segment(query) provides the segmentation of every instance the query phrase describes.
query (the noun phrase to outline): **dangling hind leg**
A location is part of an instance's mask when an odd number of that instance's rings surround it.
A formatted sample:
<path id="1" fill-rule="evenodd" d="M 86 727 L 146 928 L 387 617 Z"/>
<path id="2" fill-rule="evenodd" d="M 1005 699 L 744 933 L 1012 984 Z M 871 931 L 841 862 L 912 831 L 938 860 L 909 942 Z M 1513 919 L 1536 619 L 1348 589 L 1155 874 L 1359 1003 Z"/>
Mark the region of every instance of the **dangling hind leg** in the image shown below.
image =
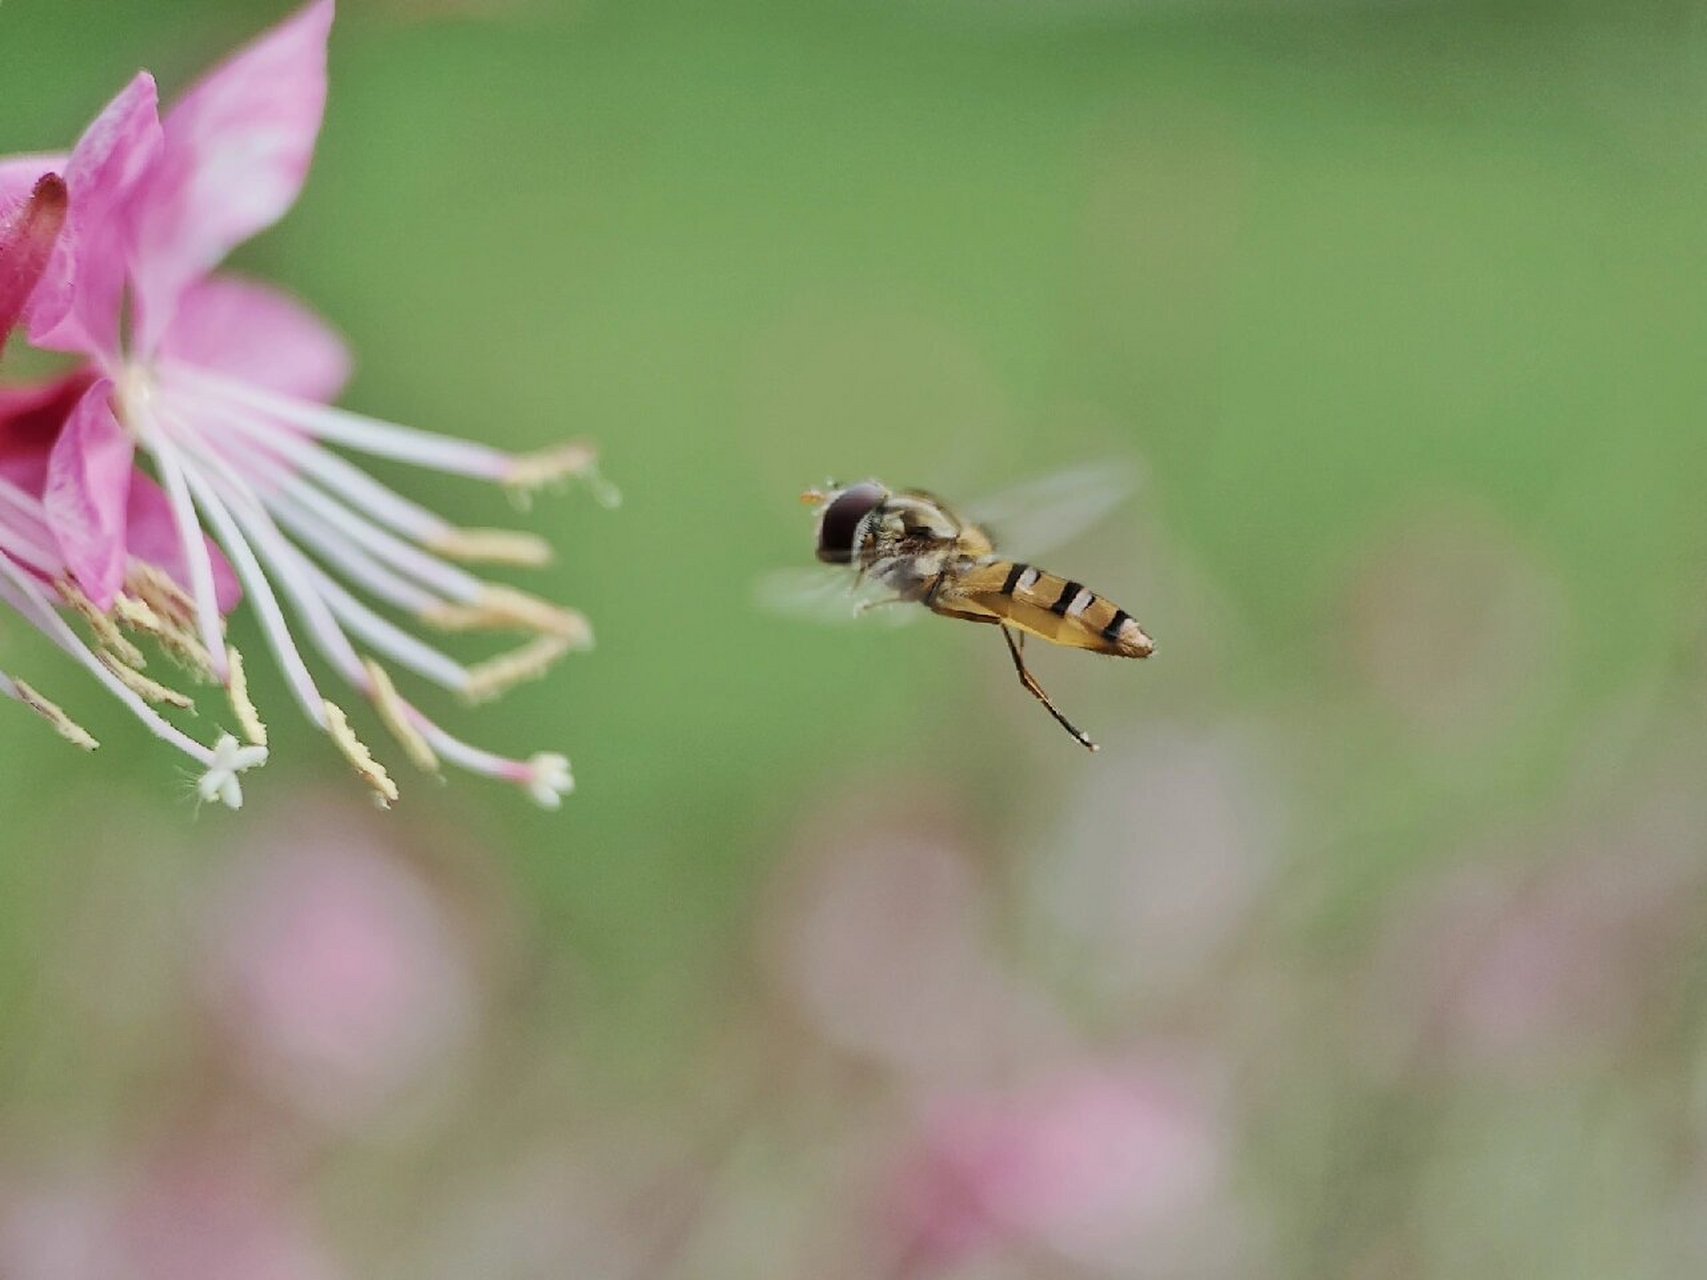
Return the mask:
<path id="1" fill-rule="evenodd" d="M 1014 630 L 1003 624 L 1001 628 L 1022 685 L 1044 706 L 1059 724 L 1077 741 L 1088 750 L 1095 752 L 1099 748 L 1083 731 L 1078 728 L 1058 709 L 1027 668 L 1022 657 L 1023 633 L 1016 643 Z"/>

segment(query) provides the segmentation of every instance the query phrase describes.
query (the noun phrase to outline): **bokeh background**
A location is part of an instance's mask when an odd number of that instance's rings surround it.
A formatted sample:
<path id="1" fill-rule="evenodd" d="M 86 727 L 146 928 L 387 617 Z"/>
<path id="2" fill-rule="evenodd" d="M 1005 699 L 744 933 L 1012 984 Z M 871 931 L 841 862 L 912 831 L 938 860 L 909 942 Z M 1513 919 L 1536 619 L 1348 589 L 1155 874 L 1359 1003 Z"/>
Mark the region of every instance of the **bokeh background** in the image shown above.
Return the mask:
<path id="1" fill-rule="evenodd" d="M 532 586 L 589 611 L 598 650 L 453 726 L 507 750 L 567 749 L 580 790 L 555 816 L 480 780 L 418 781 L 381 816 L 260 673 L 276 747 L 242 814 L 196 810 L 162 753 L 14 625 L 0 632 L 5 664 L 63 700 L 107 745 L 82 758 L 20 711 L 0 718 L 0 1271 L 21 1280 L 384 1277 L 1663 1277 L 1707 1267 L 1707 704 L 1703 657 L 1707 460 L 1707 10 L 1691 0 L 1496 2 L 1234 0 L 343 0 L 323 147 L 302 204 L 238 262 L 297 291 L 346 332 L 361 362 L 346 404 L 387 418 L 520 447 L 591 435 L 627 501 L 612 513 L 572 492 L 526 515 L 563 553 Z M 972 494 L 1098 457 L 1137 464 L 1144 483 L 1120 513 L 1051 559 L 1136 613 L 1159 644 L 1147 665 L 1037 652 L 1041 679 L 1105 747 L 1086 757 L 1019 691 L 995 639 L 972 627 L 811 629 L 754 609 L 754 578 L 811 556 L 803 485 L 866 475 Z M 275 0 L 9 0 L 0 11 L 5 151 L 62 147 L 140 65 L 171 91 L 287 10 Z M 514 518 L 491 492 L 394 469 L 386 477 L 473 525 Z"/>

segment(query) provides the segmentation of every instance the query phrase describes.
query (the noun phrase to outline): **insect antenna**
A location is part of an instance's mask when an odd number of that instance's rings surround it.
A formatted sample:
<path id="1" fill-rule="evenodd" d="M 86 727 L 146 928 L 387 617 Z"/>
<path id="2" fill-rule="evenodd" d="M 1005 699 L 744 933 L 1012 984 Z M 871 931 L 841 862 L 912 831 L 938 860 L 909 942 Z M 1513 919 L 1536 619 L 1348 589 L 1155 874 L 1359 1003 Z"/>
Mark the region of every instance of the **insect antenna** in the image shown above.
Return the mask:
<path id="1" fill-rule="evenodd" d="M 1021 652 L 1023 637 L 1016 643 L 1014 630 L 1003 624 L 1000 629 L 1006 642 L 1022 685 L 1044 706 L 1058 723 L 1077 741 L 1088 750 L 1094 752 L 1098 750 L 1097 744 L 1069 720 L 1055 705 L 1025 665 Z"/>

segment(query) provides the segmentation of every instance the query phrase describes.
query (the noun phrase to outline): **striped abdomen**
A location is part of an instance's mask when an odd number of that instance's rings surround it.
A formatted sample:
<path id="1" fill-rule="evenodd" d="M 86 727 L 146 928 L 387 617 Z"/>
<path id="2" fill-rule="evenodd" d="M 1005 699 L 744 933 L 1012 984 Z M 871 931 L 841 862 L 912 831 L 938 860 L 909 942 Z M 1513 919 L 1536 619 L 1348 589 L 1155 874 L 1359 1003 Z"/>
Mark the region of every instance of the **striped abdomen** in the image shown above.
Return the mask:
<path id="1" fill-rule="evenodd" d="M 994 560 L 975 566 L 958 584 L 963 603 L 1053 643 L 1119 656 L 1146 657 L 1154 650 L 1150 639 L 1124 609 L 1099 596 L 1081 584 L 1022 563 Z"/>

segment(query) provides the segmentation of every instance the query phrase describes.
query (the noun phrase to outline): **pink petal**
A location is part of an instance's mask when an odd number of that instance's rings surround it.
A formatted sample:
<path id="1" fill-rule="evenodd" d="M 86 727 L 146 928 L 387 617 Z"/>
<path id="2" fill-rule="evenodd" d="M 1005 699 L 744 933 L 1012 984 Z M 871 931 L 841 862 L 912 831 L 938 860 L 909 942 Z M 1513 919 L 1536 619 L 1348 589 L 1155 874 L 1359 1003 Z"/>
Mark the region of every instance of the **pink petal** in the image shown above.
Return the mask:
<path id="1" fill-rule="evenodd" d="M 47 487 L 51 461 L 74 412 L 81 408 L 94 379 L 82 370 L 58 381 L 13 387 L 0 386 L 0 477 L 33 495 L 42 496 Z M 123 542 L 131 557 L 159 567 L 188 592 L 191 581 L 168 501 L 158 485 L 140 470 L 131 468 L 126 496 L 118 505 L 127 508 Z M 242 599 L 239 579 L 218 547 L 208 539 L 218 604 L 222 613 L 229 613 Z M 64 476 L 69 459 L 61 453 L 59 475 Z"/>
<path id="2" fill-rule="evenodd" d="M 39 497 L 45 488 L 50 454 L 67 419 L 89 389 L 90 375 L 80 372 L 56 381 L 19 386 L 0 386 L 0 477 L 30 494 Z"/>
<path id="3" fill-rule="evenodd" d="M 67 189 L 62 179 L 51 173 L 40 178 L 26 202 L 9 210 L 0 202 L 0 346 L 4 345 L 6 336 L 16 323 L 47 266 L 64 221 L 68 202 Z"/>
<path id="4" fill-rule="evenodd" d="M 129 197 L 160 156 L 161 136 L 154 80 L 141 72 L 91 124 L 75 147 L 63 172 L 71 198 L 68 218 L 46 272 L 32 299 L 29 316 L 30 341 L 43 349 L 77 352 L 98 357 L 116 353 L 126 264 L 125 212 Z"/>
<path id="5" fill-rule="evenodd" d="M 26 200 L 41 177 L 49 173 L 64 173 L 69 157 L 64 154 L 44 154 L 14 155 L 0 161 L 0 209 L 9 209 Z"/>
<path id="6" fill-rule="evenodd" d="M 135 272 L 140 349 L 150 353 L 168 324 L 183 290 L 218 264 L 233 247 L 276 222 L 295 201 L 310 165 L 322 117 L 326 90 L 326 45 L 334 11 L 333 0 L 317 0 L 215 69 L 173 107 L 165 120 L 165 147 L 160 164 L 135 211 Z"/>
<path id="7" fill-rule="evenodd" d="M 183 361 L 276 392 L 318 402 L 329 402 L 338 395 L 349 377 L 351 361 L 343 340 L 314 314 L 291 297 L 270 287 L 225 274 L 198 281 L 187 289 L 161 343 L 161 356 Z"/>
<path id="8" fill-rule="evenodd" d="M 154 481 L 140 471 L 132 470 L 129 491 L 126 539 L 131 557 L 153 565 L 165 572 L 187 592 L 193 589 L 188 566 L 166 496 Z M 225 556 L 211 540 L 204 538 L 212 564 L 216 601 L 221 614 L 228 614 L 241 601 L 242 593 L 238 578 Z"/>
<path id="9" fill-rule="evenodd" d="M 107 378 L 95 381 L 73 408 L 49 456 L 46 482 L 42 496 L 47 518 L 73 577 L 99 608 L 108 609 L 124 581 L 127 554 L 125 533 L 134 460 L 134 441 L 117 423 L 110 402 L 113 385 Z"/>

